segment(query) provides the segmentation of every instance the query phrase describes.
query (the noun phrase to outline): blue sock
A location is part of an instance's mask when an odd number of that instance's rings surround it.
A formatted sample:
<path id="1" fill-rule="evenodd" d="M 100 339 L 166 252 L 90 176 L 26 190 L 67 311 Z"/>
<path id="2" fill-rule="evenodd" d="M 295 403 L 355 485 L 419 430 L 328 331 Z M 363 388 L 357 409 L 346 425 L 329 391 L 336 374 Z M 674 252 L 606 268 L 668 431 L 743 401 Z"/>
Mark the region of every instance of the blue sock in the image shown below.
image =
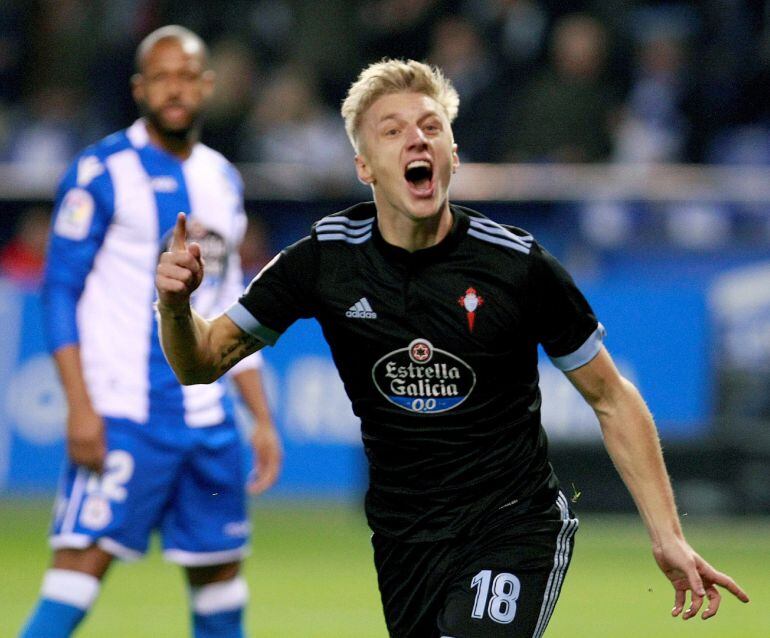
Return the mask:
<path id="1" fill-rule="evenodd" d="M 43 598 L 39 600 L 38 604 L 22 630 L 19 638 L 68 638 L 86 614 L 86 610 Z"/>
<path id="2" fill-rule="evenodd" d="M 193 616 L 194 638 L 243 638 L 244 635 L 242 626 L 243 608 L 239 609 L 204 615 L 195 613 Z"/>
<path id="3" fill-rule="evenodd" d="M 39 601 L 18 638 L 68 638 L 88 612 L 99 591 L 99 581 L 94 577 L 83 573 L 57 569 L 49 569 L 45 575 Z"/>
<path id="4" fill-rule="evenodd" d="M 194 638 L 245 638 L 242 625 L 244 608 L 248 598 L 248 589 L 245 580 L 240 576 L 228 581 L 218 582 L 191 588 L 191 603 L 193 614 L 193 628 Z"/>

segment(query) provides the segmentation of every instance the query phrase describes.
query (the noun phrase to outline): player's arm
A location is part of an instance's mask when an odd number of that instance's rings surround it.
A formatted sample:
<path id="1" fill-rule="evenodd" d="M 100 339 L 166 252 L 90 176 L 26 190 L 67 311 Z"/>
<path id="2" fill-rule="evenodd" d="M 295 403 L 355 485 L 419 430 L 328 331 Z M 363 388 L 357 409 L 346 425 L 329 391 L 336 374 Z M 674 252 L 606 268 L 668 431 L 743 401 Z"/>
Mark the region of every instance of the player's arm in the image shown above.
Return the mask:
<path id="1" fill-rule="evenodd" d="M 188 306 L 183 307 L 178 304 L 166 304 L 163 300 L 165 282 L 158 281 L 159 300 L 158 307 L 160 326 L 160 340 L 165 355 L 180 383 L 184 385 L 205 384 L 215 381 L 242 359 L 260 349 L 265 344 L 242 330 L 227 315 L 221 315 L 212 320 L 206 320 Z"/>
<path id="2" fill-rule="evenodd" d="M 66 427 L 67 453 L 72 462 L 95 471 L 101 471 L 106 453 L 103 419 L 96 411 L 89 396 L 80 358 L 80 338 L 77 321 L 77 307 L 96 255 L 102 244 L 113 215 L 113 190 L 110 176 L 94 156 L 85 155 L 71 166 L 61 182 L 56 198 L 42 290 L 43 320 L 48 349 L 54 359 L 68 405 Z M 93 175 L 90 181 L 80 179 L 81 165 L 89 166 Z"/>
<path id="3" fill-rule="evenodd" d="M 55 351 L 53 356 L 64 391 L 68 407 L 68 413 L 66 427 L 67 453 L 72 461 L 94 471 L 101 471 L 106 453 L 106 444 L 104 436 L 104 425 L 102 417 L 95 411 L 87 390 L 81 365 L 80 350 L 78 344 L 68 344 Z"/>
<path id="4" fill-rule="evenodd" d="M 254 417 L 255 427 L 251 437 L 251 442 L 255 457 L 256 475 L 248 487 L 250 494 L 259 494 L 270 488 L 276 482 L 282 466 L 283 456 L 282 445 L 267 402 L 260 369 L 251 368 L 236 373 L 232 377 L 246 405 Z"/>
<path id="5" fill-rule="evenodd" d="M 265 344 L 259 340 L 245 332 L 226 315 L 221 315 L 210 321 L 205 319 L 190 307 L 190 296 L 202 280 L 204 266 L 199 246 L 194 243 L 186 245 L 186 217 L 180 212 L 174 231 L 171 250 L 162 254 L 157 271 L 156 280 L 161 344 L 166 357 L 180 382 L 185 385 L 209 383 L 219 378 L 240 360 L 258 350 Z"/>
<path id="6" fill-rule="evenodd" d="M 748 602 L 748 596 L 730 577 L 716 570 L 690 547 L 683 535 L 670 482 L 652 416 L 636 387 L 619 373 L 606 349 L 602 346 L 597 354 L 590 362 L 565 374 L 593 409 L 598 417 L 607 450 L 624 482 L 630 491 L 650 536 L 656 561 L 675 589 L 675 604 L 671 615 L 678 616 L 685 607 L 687 590 L 691 590 L 691 603 L 682 618 L 689 619 L 697 614 L 702 605 L 704 597 L 708 597 L 708 606 L 701 616 L 706 619 L 717 613 L 722 596 L 715 586 L 724 587 L 743 602 Z"/>

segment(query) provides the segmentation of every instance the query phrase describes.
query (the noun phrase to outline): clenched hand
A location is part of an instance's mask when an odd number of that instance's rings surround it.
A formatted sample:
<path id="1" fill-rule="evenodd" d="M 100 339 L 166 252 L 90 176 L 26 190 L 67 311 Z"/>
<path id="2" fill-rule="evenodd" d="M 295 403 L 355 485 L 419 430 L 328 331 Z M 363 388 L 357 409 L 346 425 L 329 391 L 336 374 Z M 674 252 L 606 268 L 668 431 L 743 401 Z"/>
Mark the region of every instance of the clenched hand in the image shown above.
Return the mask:
<path id="1" fill-rule="evenodd" d="M 186 244 L 186 214 L 179 212 L 174 230 L 170 250 L 161 254 L 156 275 L 156 286 L 158 290 L 159 303 L 167 307 L 178 307 L 188 304 L 190 296 L 201 283 L 204 273 L 204 262 L 202 258 L 200 246 L 196 243 Z"/>

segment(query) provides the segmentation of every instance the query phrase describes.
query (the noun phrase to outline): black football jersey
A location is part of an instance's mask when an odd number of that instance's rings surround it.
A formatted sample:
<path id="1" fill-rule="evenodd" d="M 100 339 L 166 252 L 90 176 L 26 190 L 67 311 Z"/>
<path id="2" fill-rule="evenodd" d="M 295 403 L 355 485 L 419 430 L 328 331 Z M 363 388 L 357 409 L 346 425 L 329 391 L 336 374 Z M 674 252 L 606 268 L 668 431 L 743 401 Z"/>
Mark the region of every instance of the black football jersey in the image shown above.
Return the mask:
<path id="1" fill-rule="evenodd" d="M 585 364 L 599 351 L 604 331 L 568 273 L 525 231 L 497 223 L 472 210 L 452 205 L 453 227 L 441 243 L 412 253 L 387 243 L 378 232 L 374 203 L 364 203 L 316 222 L 310 235 L 282 251 L 251 283 L 239 301 L 226 313 L 243 329 L 271 345 L 299 317 L 318 319 L 356 415 L 361 419 L 363 443 L 369 463 L 370 481 L 366 499 L 367 518 L 374 531 L 403 540 L 418 541 L 452 537 L 473 525 L 487 510 L 522 502 L 545 489 L 556 490 L 556 480 L 548 461 L 546 438 L 540 423 L 537 354 L 540 343 L 556 365 L 566 371 Z"/>

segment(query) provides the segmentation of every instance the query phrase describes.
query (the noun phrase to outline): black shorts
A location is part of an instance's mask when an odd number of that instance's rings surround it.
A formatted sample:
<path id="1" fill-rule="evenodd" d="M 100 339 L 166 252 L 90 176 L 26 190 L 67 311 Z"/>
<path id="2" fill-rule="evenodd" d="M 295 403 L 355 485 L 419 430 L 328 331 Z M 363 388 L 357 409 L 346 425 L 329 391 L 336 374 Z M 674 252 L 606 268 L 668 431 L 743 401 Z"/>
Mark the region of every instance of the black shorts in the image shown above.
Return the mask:
<path id="1" fill-rule="evenodd" d="M 559 492 L 556 502 L 532 504 L 522 513 L 518 507 L 503 508 L 491 514 L 476 533 L 448 540 L 418 543 L 406 543 L 376 534 L 372 537 L 375 563 L 385 618 L 391 638 L 539 638 L 544 632 L 556 604 L 572 553 L 574 535 L 578 525 L 565 496 Z"/>

